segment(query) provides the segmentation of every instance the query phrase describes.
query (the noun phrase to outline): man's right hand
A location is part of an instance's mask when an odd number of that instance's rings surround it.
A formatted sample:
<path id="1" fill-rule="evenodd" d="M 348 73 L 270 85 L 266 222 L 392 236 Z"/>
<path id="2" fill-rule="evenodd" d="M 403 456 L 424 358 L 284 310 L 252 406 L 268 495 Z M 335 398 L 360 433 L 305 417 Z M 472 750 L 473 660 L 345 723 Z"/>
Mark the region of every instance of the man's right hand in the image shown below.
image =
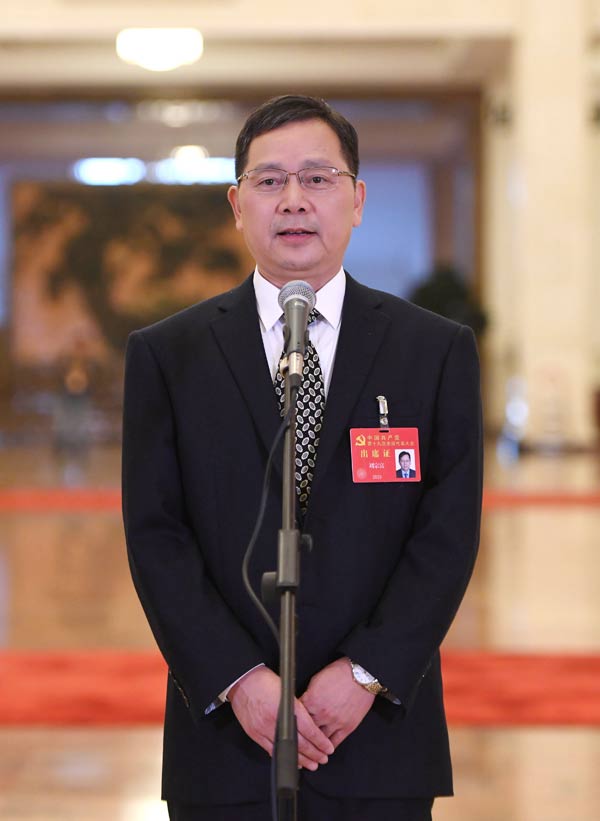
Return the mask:
<path id="1" fill-rule="evenodd" d="M 272 756 L 281 689 L 280 677 L 266 667 L 262 666 L 253 670 L 237 682 L 229 691 L 228 698 L 234 713 L 247 735 Z M 334 745 L 315 723 L 302 703 L 295 698 L 295 711 L 298 733 L 298 766 L 314 771 L 322 764 L 328 763 L 328 755 L 334 752 Z"/>

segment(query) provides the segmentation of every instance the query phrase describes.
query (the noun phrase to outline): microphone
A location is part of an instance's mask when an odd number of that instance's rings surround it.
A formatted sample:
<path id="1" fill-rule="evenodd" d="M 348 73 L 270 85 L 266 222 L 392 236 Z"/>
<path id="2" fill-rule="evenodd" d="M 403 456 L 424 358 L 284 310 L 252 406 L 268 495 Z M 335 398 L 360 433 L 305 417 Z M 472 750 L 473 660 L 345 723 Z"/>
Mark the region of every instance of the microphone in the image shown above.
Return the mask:
<path id="1" fill-rule="evenodd" d="M 316 296 L 312 287 L 307 282 L 296 280 L 285 284 L 279 292 L 278 301 L 285 317 L 284 336 L 284 351 L 288 361 L 288 378 L 292 378 L 295 384 L 299 385 L 302 378 L 307 332 L 308 317 L 316 302 Z"/>

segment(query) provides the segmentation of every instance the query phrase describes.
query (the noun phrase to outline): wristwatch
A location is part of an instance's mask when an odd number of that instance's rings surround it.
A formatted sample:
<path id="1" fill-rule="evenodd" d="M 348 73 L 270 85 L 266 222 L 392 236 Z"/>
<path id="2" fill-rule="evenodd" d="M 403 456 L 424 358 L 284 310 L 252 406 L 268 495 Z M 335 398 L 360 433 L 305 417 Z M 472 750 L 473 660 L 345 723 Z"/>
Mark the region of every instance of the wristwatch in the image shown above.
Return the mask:
<path id="1" fill-rule="evenodd" d="M 354 680 L 368 691 L 374 695 L 381 695 L 387 693 L 388 689 L 381 684 L 376 678 L 369 673 L 359 664 L 350 660 L 351 667 Z"/>

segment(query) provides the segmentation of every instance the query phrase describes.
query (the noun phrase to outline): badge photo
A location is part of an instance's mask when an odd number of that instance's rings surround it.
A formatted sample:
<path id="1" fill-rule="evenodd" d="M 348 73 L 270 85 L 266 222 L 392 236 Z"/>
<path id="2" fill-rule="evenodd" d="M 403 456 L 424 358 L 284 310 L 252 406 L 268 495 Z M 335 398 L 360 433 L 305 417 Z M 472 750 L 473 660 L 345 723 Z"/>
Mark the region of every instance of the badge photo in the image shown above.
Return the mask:
<path id="1" fill-rule="evenodd" d="M 404 449 L 395 449 L 396 477 L 404 481 L 410 479 L 416 479 L 417 474 L 415 467 L 415 453 L 414 448 L 408 448 Z"/>

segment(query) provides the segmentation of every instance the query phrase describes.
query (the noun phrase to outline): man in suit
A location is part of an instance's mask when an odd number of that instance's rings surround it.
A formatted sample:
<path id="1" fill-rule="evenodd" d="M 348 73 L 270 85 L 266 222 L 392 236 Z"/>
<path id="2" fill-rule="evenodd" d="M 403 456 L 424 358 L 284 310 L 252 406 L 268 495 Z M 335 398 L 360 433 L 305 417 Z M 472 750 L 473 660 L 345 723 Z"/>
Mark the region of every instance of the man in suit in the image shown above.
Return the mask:
<path id="1" fill-rule="evenodd" d="M 240 567 L 257 513 L 267 455 L 281 419 L 273 383 L 283 344 L 279 289 L 290 280 L 303 279 L 316 290 L 318 316 L 308 329 L 318 359 L 325 402 L 307 500 L 296 509 L 300 528 L 313 536 L 314 550 L 303 555 L 298 610 L 296 709 L 301 773 L 299 819 L 426 821 L 435 796 L 452 794 L 452 780 L 442 694 L 439 648 L 465 591 L 477 550 L 481 495 L 481 431 L 477 356 L 472 331 L 389 295 L 361 286 L 343 270 L 343 257 L 353 228 L 361 223 L 366 187 L 358 178 L 358 146 L 355 128 L 322 100 L 292 95 L 268 101 L 250 116 L 236 141 L 236 185 L 228 192 L 236 223 L 257 263 L 253 275 L 239 287 L 131 335 L 127 353 L 124 421 L 123 496 L 128 552 L 135 585 L 169 671 L 164 739 L 163 793 L 174 821 L 265 821 L 269 818 L 270 762 L 280 690 L 276 642 L 244 590 Z M 390 427 L 418 429 L 421 481 L 354 483 L 349 430 L 378 427 L 377 397 L 387 397 Z M 272 483 L 250 573 L 255 589 L 264 571 L 274 569 L 281 516 L 281 483 Z M 410 402 L 401 388 L 411 383 Z"/>
<path id="2" fill-rule="evenodd" d="M 411 468 L 411 456 L 406 450 L 399 453 L 399 467 L 396 472 L 396 476 L 399 478 L 416 478 L 416 471 Z"/>

